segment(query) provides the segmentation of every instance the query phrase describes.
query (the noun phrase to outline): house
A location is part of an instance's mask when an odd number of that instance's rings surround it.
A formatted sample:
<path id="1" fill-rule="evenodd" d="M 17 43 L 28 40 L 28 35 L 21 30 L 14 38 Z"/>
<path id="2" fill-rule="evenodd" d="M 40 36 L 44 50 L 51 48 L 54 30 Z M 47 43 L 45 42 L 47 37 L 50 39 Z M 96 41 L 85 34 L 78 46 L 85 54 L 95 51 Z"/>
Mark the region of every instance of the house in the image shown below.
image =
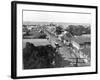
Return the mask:
<path id="1" fill-rule="evenodd" d="M 78 49 L 78 50 L 84 48 L 85 47 L 89 47 L 91 44 L 91 40 L 90 35 L 86 34 L 88 35 L 76 36 L 71 39 L 71 41 L 72 45 Z"/>

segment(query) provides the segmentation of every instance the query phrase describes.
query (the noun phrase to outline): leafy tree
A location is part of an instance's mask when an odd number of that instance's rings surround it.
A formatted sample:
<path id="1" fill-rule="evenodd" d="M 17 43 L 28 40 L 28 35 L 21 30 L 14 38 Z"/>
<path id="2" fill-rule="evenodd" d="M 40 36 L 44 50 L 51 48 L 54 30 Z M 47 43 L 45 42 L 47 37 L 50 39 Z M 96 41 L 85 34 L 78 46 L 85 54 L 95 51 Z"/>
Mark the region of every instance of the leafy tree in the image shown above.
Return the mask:
<path id="1" fill-rule="evenodd" d="M 66 30 L 67 31 L 73 35 L 74 36 L 75 35 L 79 36 L 83 34 L 90 34 L 90 28 L 85 28 L 85 27 L 81 25 L 76 25 L 78 26 L 74 25 L 69 25 Z"/>
<path id="2" fill-rule="evenodd" d="M 64 29 L 60 26 L 57 26 L 55 32 L 57 35 L 61 34 L 63 30 Z"/>
<path id="3" fill-rule="evenodd" d="M 25 48 L 23 50 L 23 59 L 24 69 L 31 69 L 42 68 L 46 68 L 53 67 L 52 62 L 54 59 L 56 51 L 57 50 L 50 45 L 42 46 L 35 46 L 31 43 L 27 42 Z"/>

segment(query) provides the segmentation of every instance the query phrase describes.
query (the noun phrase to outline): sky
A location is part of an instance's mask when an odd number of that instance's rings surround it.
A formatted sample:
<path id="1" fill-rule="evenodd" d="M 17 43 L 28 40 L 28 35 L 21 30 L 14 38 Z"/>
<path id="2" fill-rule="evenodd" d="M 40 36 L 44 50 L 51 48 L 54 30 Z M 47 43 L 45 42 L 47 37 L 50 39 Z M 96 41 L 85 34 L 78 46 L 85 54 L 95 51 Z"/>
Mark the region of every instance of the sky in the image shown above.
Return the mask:
<path id="1" fill-rule="evenodd" d="M 31 22 L 59 22 L 72 23 L 91 23 L 91 14 L 81 14 L 83 13 L 79 14 L 81 13 L 76 14 L 78 13 L 74 13 L 68 12 L 70 13 L 65 12 L 67 13 L 52 12 L 48 12 L 34 11 L 23 11 L 23 22 L 28 22 L 26 21 Z"/>

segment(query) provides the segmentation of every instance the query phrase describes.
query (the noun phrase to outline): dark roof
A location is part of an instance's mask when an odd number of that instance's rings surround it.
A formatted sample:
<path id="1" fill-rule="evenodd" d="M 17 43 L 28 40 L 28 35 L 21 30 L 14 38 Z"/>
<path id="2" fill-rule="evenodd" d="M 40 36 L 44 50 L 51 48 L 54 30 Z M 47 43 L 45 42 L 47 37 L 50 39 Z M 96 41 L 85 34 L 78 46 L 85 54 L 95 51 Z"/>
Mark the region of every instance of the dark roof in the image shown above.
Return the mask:
<path id="1" fill-rule="evenodd" d="M 77 36 L 72 38 L 72 40 L 80 44 L 87 42 L 91 42 L 91 39 L 89 35 L 83 35 L 81 36 Z"/>

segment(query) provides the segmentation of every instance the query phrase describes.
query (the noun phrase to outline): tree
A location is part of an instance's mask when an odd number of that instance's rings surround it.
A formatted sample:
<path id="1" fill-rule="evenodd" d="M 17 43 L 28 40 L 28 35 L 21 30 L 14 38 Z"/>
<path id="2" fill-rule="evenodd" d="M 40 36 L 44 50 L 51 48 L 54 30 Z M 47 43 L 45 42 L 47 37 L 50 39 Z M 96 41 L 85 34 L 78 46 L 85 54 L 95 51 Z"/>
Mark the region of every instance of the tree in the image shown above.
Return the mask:
<path id="1" fill-rule="evenodd" d="M 63 30 L 64 29 L 60 26 L 57 26 L 55 32 L 57 35 L 61 34 Z"/>
<path id="2" fill-rule="evenodd" d="M 51 46 L 52 45 L 40 46 L 36 46 L 33 44 L 29 42 L 27 42 L 25 48 L 23 48 L 23 59 L 24 69 L 29 69 L 44 68 L 48 68 L 53 67 L 53 64 L 52 63 L 55 57 L 56 49 Z"/>
<path id="3" fill-rule="evenodd" d="M 74 34 L 76 26 L 72 25 L 70 25 L 66 28 L 66 32 L 67 31 L 73 35 L 74 37 Z"/>
<path id="4" fill-rule="evenodd" d="M 66 30 L 67 31 L 73 35 L 73 36 L 77 35 L 75 36 L 79 36 L 85 33 L 85 34 L 89 34 L 90 32 L 90 28 L 86 28 L 82 25 L 69 25 Z"/>

